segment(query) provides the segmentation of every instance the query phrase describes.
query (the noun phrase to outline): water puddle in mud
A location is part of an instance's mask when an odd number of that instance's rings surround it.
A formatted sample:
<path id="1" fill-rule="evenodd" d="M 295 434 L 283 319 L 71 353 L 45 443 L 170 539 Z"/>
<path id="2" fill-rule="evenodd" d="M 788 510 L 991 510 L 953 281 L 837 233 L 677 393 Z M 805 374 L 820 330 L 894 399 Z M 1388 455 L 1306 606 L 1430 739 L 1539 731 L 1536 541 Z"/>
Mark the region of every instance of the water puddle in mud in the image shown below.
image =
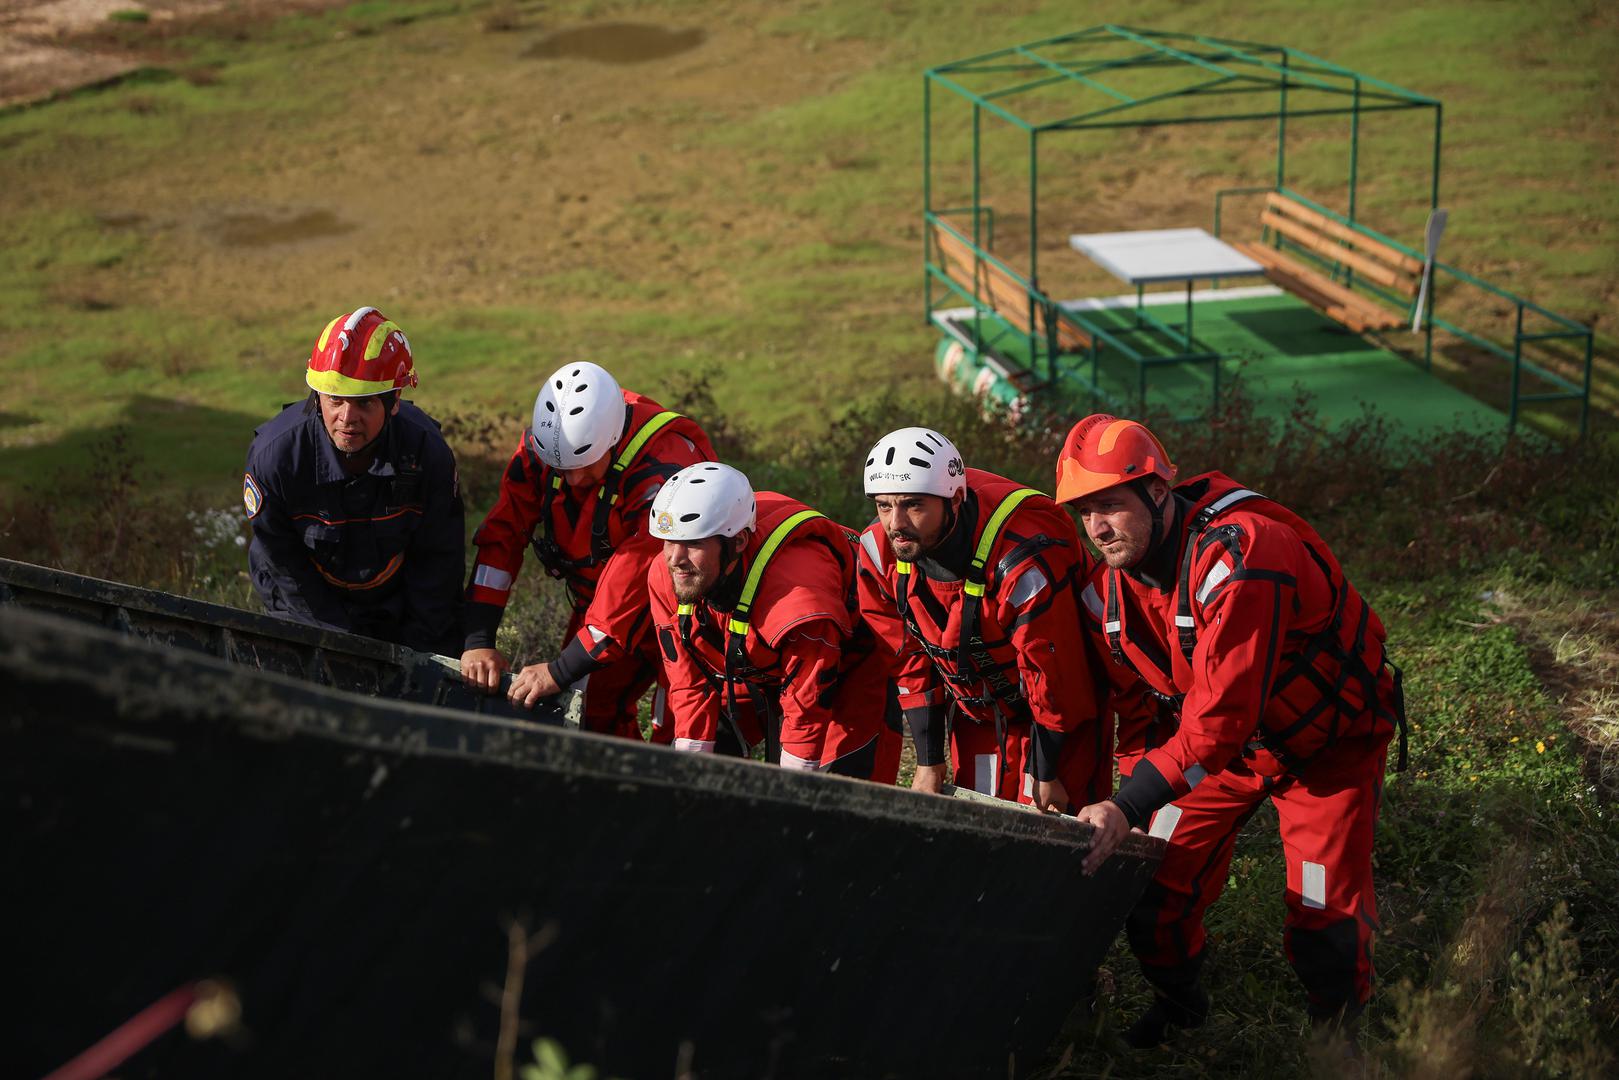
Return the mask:
<path id="1" fill-rule="evenodd" d="M 126 213 L 105 213 L 97 215 L 96 220 L 105 227 L 112 228 L 133 228 L 144 224 L 147 219 L 145 214 L 137 212 L 128 212 Z"/>
<path id="2" fill-rule="evenodd" d="M 311 210 L 289 217 L 282 217 L 253 213 L 227 214 L 220 218 L 216 227 L 219 241 L 233 247 L 263 247 L 335 235 L 352 231 L 354 226 L 343 222 L 328 210 Z"/>
<path id="3" fill-rule="evenodd" d="M 631 64 L 663 59 L 695 48 L 705 40 L 707 34 L 701 29 L 672 30 L 657 26 L 644 24 L 616 23 L 570 29 L 552 34 L 531 46 L 522 54 L 526 57 L 548 59 L 575 58 L 615 64 Z"/>

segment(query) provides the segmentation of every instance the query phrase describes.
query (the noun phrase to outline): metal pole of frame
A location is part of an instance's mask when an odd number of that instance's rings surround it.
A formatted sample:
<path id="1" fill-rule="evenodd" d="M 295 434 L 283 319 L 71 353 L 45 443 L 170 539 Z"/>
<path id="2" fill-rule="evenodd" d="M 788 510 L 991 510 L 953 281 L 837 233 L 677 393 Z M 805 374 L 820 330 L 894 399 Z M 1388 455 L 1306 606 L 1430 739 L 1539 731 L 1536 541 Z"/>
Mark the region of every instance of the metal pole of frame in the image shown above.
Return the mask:
<path id="1" fill-rule="evenodd" d="M 1436 102 L 1434 106 L 1434 126 L 1430 205 L 1430 214 L 1439 207 L 1440 189 L 1440 173 L 1443 105 Z M 1424 357 L 1425 370 L 1431 372 L 1432 368 L 1434 314 L 1437 304 L 1436 269 L 1429 272 L 1434 275 L 1429 282 L 1429 293 L 1426 314 Z"/>
<path id="2" fill-rule="evenodd" d="M 973 105 L 972 146 L 972 235 L 975 249 L 982 251 L 980 195 L 980 148 L 981 108 L 976 100 Z M 980 292 L 984 276 L 982 265 L 975 253 L 973 270 L 974 276 L 974 310 L 975 344 L 981 352 L 983 344 L 983 329 L 982 325 L 983 307 Z"/>
<path id="3" fill-rule="evenodd" d="M 1030 247 L 1029 264 L 1029 281 L 1031 289 L 1038 289 L 1038 129 L 1031 128 L 1029 132 L 1029 243 Z M 1042 312 L 1046 343 L 1048 382 L 1055 386 L 1056 374 L 1057 329 L 1054 314 Z M 1029 299 L 1030 314 L 1029 327 L 1040 325 L 1034 319 L 1035 298 L 1031 295 Z M 1031 349 L 1030 366 L 1034 370 L 1034 348 L 1037 339 L 1031 328 L 1030 341 Z"/>
<path id="4" fill-rule="evenodd" d="M 1279 192 L 1285 187 L 1285 151 L 1288 86 L 1287 77 L 1290 55 L 1284 51 L 1281 62 L 1284 69 L 1280 86 L 1276 187 Z"/>
<path id="5" fill-rule="evenodd" d="M 1348 198 L 1348 220 L 1352 225 L 1356 219 L 1358 172 L 1358 148 L 1360 129 L 1360 109 L 1361 87 L 1360 79 L 1355 79 L 1353 87 L 1351 122 L 1351 137 Z"/>
<path id="6" fill-rule="evenodd" d="M 1351 120 L 1351 139 L 1349 169 L 1348 202 L 1348 221 L 1352 226 L 1356 219 L 1358 172 L 1358 148 L 1360 132 L 1360 114 L 1361 82 L 1357 77 L 1353 84 Z M 1353 287 L 1354 271 L 1351 267 L 1346 269 L 1346 281 L 1349 286 Z"/>
<path id="7" fill-rule="evenodd" d="M 924 124 L 922 154 L 924 215 L 923 230 L 924 260 L 923 276 L 924 280 L 924 324 L 930 319 L 933 308 L 933 281 L 926 264 L 930 261 L 929 239 L 931 228 L 928 217 L 932 210 L 931 203 L 931 79 L 924 74 L 923 120 Z"/>

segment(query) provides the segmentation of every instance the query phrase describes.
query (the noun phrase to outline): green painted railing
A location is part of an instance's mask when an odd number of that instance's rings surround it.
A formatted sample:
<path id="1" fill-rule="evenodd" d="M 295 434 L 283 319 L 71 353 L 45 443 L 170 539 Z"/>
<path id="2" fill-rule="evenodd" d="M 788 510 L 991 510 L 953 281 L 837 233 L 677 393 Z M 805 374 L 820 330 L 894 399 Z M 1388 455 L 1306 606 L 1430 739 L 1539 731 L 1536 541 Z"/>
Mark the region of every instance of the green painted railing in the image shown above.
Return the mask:
<path id="1" fill-rule="evenodd" d="M 1522 404 L 1567 400 L 1579 402 L 1579 433 L 1583 439 L 1588 430 L 1595 333 L 1592 328 L 1447 263 L 1434 260 L 1424 321 L 1424 368 L 1432 370 L 1433 329 L 1438 328 L 1507 362 L 1510 368 L 1508 428 L 1514 431 Z M 1484 291 L 1513 305 L 1514 327 L 1510 342 L 1496 341 L 1438 315 L 1436 308 L 1441 276 Z M 1224 199 L 1228 197 L 1278 192 L 1367 237 L 1421 261 L 1424 252 L 1343 215 L 1289 188 L 1269 186 L 1226 188 L 1215 195 L 1214 233 L 1220 237 L 1224 223 Z M 1343 265 L 1279 236 L 1275 243 L 1312 261 L 1349 288 L 1376 296 L 1409 314 L 1413 305 L 1400 295 L 1354 276 Z M 1583 352 L 1582 373 L 1578 381 L 1524 356 L 1525 343 L 1560 341 L 1573 343 L 1577 352 Z M 1561 328 L 1547 332 L 1525 332 L 1526 313 L 1545 319 Z M 1558 389 L 1549 392 L 1525 393 L 1521 384 L 1526 373 Z"/>

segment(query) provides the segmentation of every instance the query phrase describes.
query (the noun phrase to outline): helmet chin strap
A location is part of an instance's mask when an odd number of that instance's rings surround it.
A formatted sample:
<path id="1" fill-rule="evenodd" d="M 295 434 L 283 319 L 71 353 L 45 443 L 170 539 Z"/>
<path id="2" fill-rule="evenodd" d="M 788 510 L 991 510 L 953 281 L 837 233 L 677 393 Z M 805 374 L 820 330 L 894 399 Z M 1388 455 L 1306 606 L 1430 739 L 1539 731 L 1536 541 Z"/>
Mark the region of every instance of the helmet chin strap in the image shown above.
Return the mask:
<path id="1" fill-rule="evenodd" d="M 1148 484 L 1148 478 L 1142 477 L 1129 482 L 1128 486 L 1132 488 L 1147 506 L 1151 515 L 1152 523 L 1151 536 L 1146 550 L 1137 565 L 1147 560 L 1165 539 L 1163 524 L 1164 512 L 1163 503 L 1156 501 L 1152 498 Z"/>

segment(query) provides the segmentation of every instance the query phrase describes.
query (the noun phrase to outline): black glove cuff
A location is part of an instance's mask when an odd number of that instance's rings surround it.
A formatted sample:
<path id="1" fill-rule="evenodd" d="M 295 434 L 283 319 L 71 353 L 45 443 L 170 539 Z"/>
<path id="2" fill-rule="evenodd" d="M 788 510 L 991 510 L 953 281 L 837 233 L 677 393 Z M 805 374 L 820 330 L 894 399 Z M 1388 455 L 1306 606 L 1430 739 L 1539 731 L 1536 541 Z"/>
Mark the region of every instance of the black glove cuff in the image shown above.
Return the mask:
<path id="1" fill-rule="evenodd" d="M 1040 782 L 1049 782 L 1058 778 L 1061 753 L 1066 737 L 1065 733 L 1048 728 L 1036 722 L 1031 724 L 1030 747 L 1024 770 Z"/>
<path id="2" fill-rule="evenodd" d="M 464 640 L 463 649 L 496 648 L 497 632 L 505 610 L 503 606 L 467 600 L 463 606 Z"/>
<path id="3" fill-rule="evenodd" d="M 904 710 L 904 716 L 913 738 L 918 766 L 934 766 L 944 764 L 946 760 L 945 750 L 947 730 L 945 705 L 925 705 Z"/>
<path id="4" fill-rule="evenodd" d="M 1171 801 L 1175 795 L 1169 783 L 1149 760 L 1144 758 L 1136 764 L 1129 778 L 1122 783 L 1119 789 L 1110 799 L 1124 811 L 1131 827 L 1145 829 L 1154 812 Z"/>
<path id="5" fill-rule="evenodd" d="M 550 663 L 550 674 L 559 687 L 566 688 L 580 679 L 605 666 L 592 657 L 579 638 L 575 636 L 563 649 L 559 656 Z"/>

